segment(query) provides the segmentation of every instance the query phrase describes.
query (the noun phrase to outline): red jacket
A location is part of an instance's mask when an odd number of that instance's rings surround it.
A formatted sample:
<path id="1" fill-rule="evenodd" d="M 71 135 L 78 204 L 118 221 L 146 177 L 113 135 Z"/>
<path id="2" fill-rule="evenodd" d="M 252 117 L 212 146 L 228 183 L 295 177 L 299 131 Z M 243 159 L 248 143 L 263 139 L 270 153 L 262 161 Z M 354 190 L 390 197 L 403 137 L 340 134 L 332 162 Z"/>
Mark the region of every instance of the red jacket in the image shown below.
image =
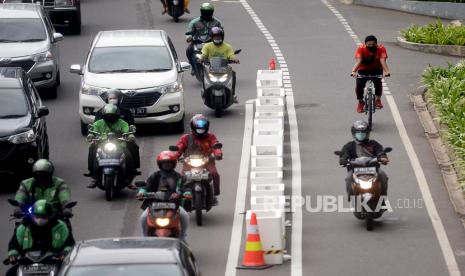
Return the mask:
<path id="1" fill-rule="evenodd" d="M 202 154 L 206 155 L 210 155 L 212 152 L 216 156 L 222 156 L 222 149 L 213 149 L 214 144 L 219 143 L 215 135 L 209 132 L 206 137 L 200 139 L 191 133 L 188 134 L 185 134 L 177 141 L 176 145 L 179 149 L 178 153 L 178 158 L 182 156 L 185 152 L 199 150 Z"/>

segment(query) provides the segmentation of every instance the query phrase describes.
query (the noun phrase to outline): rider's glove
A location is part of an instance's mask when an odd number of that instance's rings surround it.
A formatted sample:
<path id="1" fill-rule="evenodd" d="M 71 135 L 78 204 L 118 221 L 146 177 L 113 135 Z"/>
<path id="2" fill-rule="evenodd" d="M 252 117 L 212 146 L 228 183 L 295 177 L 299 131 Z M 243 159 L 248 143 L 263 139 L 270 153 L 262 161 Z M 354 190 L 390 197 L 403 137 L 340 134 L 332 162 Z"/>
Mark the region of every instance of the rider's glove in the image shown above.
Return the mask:
<path id="1" fill-rule="evenodd" d="M 174 194 L 171 194 L 170 199 L 172 200 L 177 199 L 181 196 L 177 193 L 172 193 Z"/>
<path id="2" fill-rule="evenodd" d="M 86 139 L 88 143 L 89 142 L 93 142 L 91 141 L 96 137 L 92 134 L 89 134 Z"/>
<path id="3" fill-rule="evenodd" d="M 129 135 L 127 139 L 129 142 L 134 142 L 136 140 L 134 135 Z"/>
<path id="4" fill-rule="evenodd" d="M 215 160 L 222 160 L 223 159 L 223 155 L 222 154 L 218 154 L 216 155 L 215 156 Z"/>

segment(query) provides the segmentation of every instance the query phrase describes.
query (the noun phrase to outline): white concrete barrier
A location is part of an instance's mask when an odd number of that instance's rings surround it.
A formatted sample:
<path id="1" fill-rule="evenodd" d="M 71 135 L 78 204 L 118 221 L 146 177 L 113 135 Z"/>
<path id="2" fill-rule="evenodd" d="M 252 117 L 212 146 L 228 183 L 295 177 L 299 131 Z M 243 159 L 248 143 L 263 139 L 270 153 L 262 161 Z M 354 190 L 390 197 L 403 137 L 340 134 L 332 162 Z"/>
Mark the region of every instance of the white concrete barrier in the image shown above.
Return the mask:
<path id="1" fill-rule="evenodd" d="M 255 112 L 254 117 L 256 119 L 274 119 L 279 118 L 283 119 L 284 117 L 284 112 Z"/>
<path id="2" fill-rule="evenodd" d="M 279 210 L 284 213 L 286 204 L 284 196 L 252 196 L 250 202 L 252 211 L 253 210 L 263 210 L 261 211 Z"/>
<path id="3" fill-rule="evenodd" d="M 285 96 L 285 92 L 284 88 L 277 87 L 274 87 L 270 88 L 258 88 L 257 91 L 257 96 L 258 98 L 265 97 L 275 97 L 284 98 Z"/>
<path id="4" fill-rule="evenodd" d="M 255 130 L 253 136 L 253 145 L 258 145 L 262 146 L 269 145 L 277 145 L 281 147 L 282 148 L 283 147 L 284 137 L 284 131 L 282 130 Z"/>
<path id="5" fill-rule="evenodd" d="M 274 118 L 276 119 L 254 119 L 254 130 L 258 130 L 273 131 L 273 130 L 280 131 L 284 130 L 284 120 L 279 118 Z"/>
<path id="6" fill-rule="evenodd" d="M 260 236 L 262 248 L 264 252 L 265 263 L 270 265 L 283 264 L 283 259 L 285 246 L 285 242 L 283 228 L 281 227 L 282 221 L 282 213 L 278 211 L 254 211 L 256 215 L 257 219 L 257 223 L 258 229 Z M 248 210 L 246 213 L 246 222 L 249 226 L 251 217 L 252 211 Z"/>
<path id="7" fill-rule="evenodd" d="M 251 148 L 251 154 L 252 158 L 257 157 L 266 157 L 277 156 L 282 157 L 283 155 L 283 150 L 281 146 L 275 145 L 252 145 Z"/>
<path id="8" fill-rule="evenodd" d="M 258 70 L 257 73 L 257 81 L 256 79 L 257 84 L 257 88 L 268 88 L 279 87 L 283 87 L 283 83 L 282 72 L 281 70 Z"/>
<path id="9" fill-rule="evenodd" d="M 279 184 L 261 184 L 251 185 L 251 196 L 284 196 L 285 185 L 281 183 Z"/>
<path id="10" fill-rule="evenodd" d="M 251 171 L 250 176 L 251 184 L 259 184 L 278 183 L 282 183 L 283 176 L 283 172 L 281 171 Z"/>
<path id="11" fill-rule="evenodd" d="M 252 157 L 251 164 L 251 170 L 254 171 L 282 171 L 283 169 L 283 157 L 272 156 L 270 157 Z"/>
<path id="12" fill-rule="evenodd" d="M 256 111 L 259 112 L 283 112 L 285 111 L 283 99 L 278 97 L 263 97 L 255 99 L 255 103 Z"/>

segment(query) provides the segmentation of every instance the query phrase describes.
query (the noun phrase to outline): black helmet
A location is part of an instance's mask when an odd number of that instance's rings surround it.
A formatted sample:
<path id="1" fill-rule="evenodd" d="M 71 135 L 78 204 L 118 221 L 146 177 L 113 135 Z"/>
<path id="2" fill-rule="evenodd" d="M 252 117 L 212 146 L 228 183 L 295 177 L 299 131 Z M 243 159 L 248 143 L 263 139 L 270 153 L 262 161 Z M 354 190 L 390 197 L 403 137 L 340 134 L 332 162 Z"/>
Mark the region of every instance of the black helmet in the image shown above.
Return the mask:
<path id="1" fill-rule="evenodd" d="M 37 184 L 45 186 L 51 185 L 52 183 L 52 178 L 54 170 L 54 168 L 53 163 L 46 159 L 40 159 L 36 161 L 32 167 L 32 173 L 35 180 Z"/>
<path id="2" fill-rule="evenodd" d="M 107 102 L 111 104 L 118 105 L 120 104 L 122 93 L 119 89 L 115 88 L 112 88 L 108 90 L 106 94 L 107 94 Z M 110 101 L 110 97 L 112 99 L 116 98 L 116 101 Z"/>
<path id="3" fill-rule="evenodd" d="M 200 9 L 201 19 L 207 21 L 211 21 L 213 20 L 214 6 L 210 3 L 206 2 L 202 4 L 201 5 Z"/>
<path id="4" fill-rule="evenodd" d="M 108 122 L 113 123 L 118 119 L 118 110 L 116 105 L 111 104 L 107 104 L 104 106 L 103 113 L 103 119 Z"/>
<path id="5" fill-rule="evenodd" d="M 220 45 L 223 43 L 224 39 L 224 30 L 220 27 L 213 27 L 211 30 L 211 36 L 212 40 L 215 45 Z"/>
<path id="6" fill-rule="evenodd" d="M 201 114 L 197 114 L 192 117 L 192 118 L 190 122 L 191 129 L 193 134 L 198 137 L 201 138 L 207 136 L 209 128 L 209 122 L 208 118 Z"/>
<path id="7" fill-rule="evenodd" d="M 354 122 L 351 128 L 351 132 L 356 142 L 361 142 L 365 141 L 369 139 L 370 131 L 368 123 L 364 121 L 359 120 L 355 122 Z"/>

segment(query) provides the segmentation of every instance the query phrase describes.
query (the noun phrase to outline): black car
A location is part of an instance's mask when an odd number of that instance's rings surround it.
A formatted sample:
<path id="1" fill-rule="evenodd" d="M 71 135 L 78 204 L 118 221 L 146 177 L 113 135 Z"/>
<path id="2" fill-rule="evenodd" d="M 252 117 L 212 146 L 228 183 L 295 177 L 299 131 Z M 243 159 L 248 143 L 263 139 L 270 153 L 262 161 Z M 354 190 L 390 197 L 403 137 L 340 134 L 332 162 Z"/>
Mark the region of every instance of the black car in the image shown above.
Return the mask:
<path id="1" fill-rule="evenodd" d="M 109 239 L 101 239 L 82 241 L 77 243 L 73 250 L 64 261 L 60 271 L 58 275 L 64 276 L 91 275 L 106 275 L 119 276 L 146 275 L 169 276 L 201 276 L 194 257 L 192 253 L 185 243 L 177 239 L 169 238 L 111 238 Z"/>
<path id="2" fill-rule="evenodd" d="M 17 177 L 21 179 L 28 178 L 31 174 L 31 169 L 32 165 L 37 159 L 49 157 L 49 151 L 48 138 L 46 130 L 46 124 L 44 116 L 49 114 L 48 108 L 43 105 L 38 93 L 32 81 L 21 68 L 14 68 L 0 67 L 0 175 L 8 175 Z"/>
<path id="3" fill-rule="evenodd" d="M 67 24 L 70 32 L 74 34 L 80 34 L 81 30 L 81 17 L 80 0 L 0 0 L 0 3 L 37 3 L 43 6 L 44 10 L 46 11 L 50 18 L 53 24 Z"/>

